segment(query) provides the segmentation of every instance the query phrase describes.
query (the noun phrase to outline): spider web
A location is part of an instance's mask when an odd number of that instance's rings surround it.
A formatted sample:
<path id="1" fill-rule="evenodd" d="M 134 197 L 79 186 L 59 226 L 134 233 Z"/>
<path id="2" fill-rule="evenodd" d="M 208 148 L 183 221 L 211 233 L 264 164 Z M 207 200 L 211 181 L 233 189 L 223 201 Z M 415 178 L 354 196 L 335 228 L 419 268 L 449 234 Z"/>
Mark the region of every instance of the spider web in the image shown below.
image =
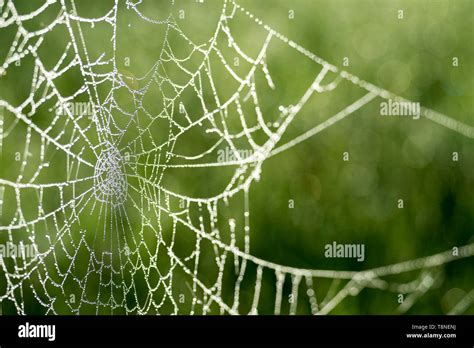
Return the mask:
<path id="1" fill-rule="evenodd" d="M 450 249 L 427 257 L 362 271 L 344 271 L 295 268 L 261 259 L 252 254 L 250 238 L 250 189 L 260 178 L 264 162 L 334 125 L 377 98 L 408 101 L 332 65 L 271 28 L 234 1 L 225 1 L 215 31 L 209 40 L 200 44 L 192 42 L 172 15 L 162 20 L 152 19 L 141 11 L 142 1 L 127 1 L 125 10 L 116 1 L 103 17 L 87 17 L 77 11 L 75 1 L 47 1 L 31 13 L 19 14 L 13 1 L 1 1 L 0 29 L 13 29 L 14 38 L 1 67 L 0 74 L 5 75 L 21 60 L 33 62 L 29 94 L 19 103 L 14 104 L 1 96 L 0 144 L 15 142 L 21 149 L 21 166 L 15 179 L 0 178 L 0 200 L 2 207 L 1 241 L 35 246 L 36 254 L 33 258 L 0 258 L 0 300 L 3 306 L 10 304 L 16 313 L 75 314 L 85 313 L 236 314 L 295 314 L 307 307 L 312 314 L 327 314 L 348 297 L 357 296 L 364 287 L 405 294 L 407 299 L 398 308 L 399 313 L 407 311 L 421 295 L 438 283 L 441 265 L 474 255 L 474 244 L 462 246 L 455 257 Z M 260 105 L 264 93 L 278 88 L 267 64 L 274 41 L 310 60 L 317 71 L 312 82 L 294 103 L 277 107 L 278 121 L 274 123 Z M 137 77 L 117 66 L 117 27 L 120 10 L 165 30 L 165 34 L 159 58 L 143 76 Z M 363 92 L 361 97 L 305 133 L 284 141 L 287 129 L 302 109 L 315 95 L 336 92 L 344 82 Z M 208 195 L 186 195 L 165 180 L 171 170 L 197 170 L 206 168 L 229 169 L 230 178 L 218 192 Z M 256 53 L 247 52 L 233 35 L 232 23 L 248 18 L 265 34 Z M 474 138 L 474 128 L 422 106 L 421 116 L 470 138 Z M 65 47 L 53 65 L 42 58 L 41 46 L 58 27 L 67 38 Z M 107 26 L 111 33 L 109 44 L 99 55 L 89 50 L 84 27 Z M 196 153 L 180 152 L 180 141 L 196 129 L 216 140 L 209 147 Z M 49 111 L 53 108 L 79 101 L 93 103 L 92 116 L 82 109 L 79 115 L 66 106 L 61 114 Z M 72 70 L 78 73 L 80 85 L 71 92 L 64 92 L 58 81 Z M 53 9 L 57 16 L 40 28 L 31 28 L 30 22 Z M 229 147 L 232 157 L 216 162 L 216 152 L 224 146 Z M 411 274 L 412 280 L 406 283 L 397 283 L 387 278 L 403 273 Z M 263 303 L 262 290 L 270 285 L 272 311 Z M 65 173 L 62 181 L 51 181 L 50 167 Z M 228 87 L 217 81 L 216 71 L 227 71 Z M 452 312 L 462 312 L 471 304 L 467 296 Z M 237 69 L 229 60 L 228 56 L 239 57 L 242 66 Z M 331 280 L 329 289 L 317 292 L 322 280 Z M 46 123 L 33 116 L 49 110 Z M 194 100 L 193 109 L 188 111 L 185 95 Z M 124 92 L 129 102 L 129 109 L 119 102 Z M 149 98 L 161 107 L 150 111 Z M 187 47 L 187 53 L 176 54 L 178 47 Z M 93 224 L 86 221 L 89 216 L 97 217 Z"/>

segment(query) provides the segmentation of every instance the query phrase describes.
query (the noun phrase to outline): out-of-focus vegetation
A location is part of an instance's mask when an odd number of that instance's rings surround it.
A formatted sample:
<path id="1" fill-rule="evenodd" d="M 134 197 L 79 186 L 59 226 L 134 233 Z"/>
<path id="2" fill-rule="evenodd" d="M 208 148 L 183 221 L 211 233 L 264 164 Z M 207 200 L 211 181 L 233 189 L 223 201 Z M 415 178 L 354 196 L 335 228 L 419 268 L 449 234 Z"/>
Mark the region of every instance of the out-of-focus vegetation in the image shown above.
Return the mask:
<path id="1" fill-rule="evenodd" d="M 259 258 L 284 265 L 306 269 L 363 270 L 430 255 L 474 242 L 474 150 L 473 140 L 423 118 L 380 117 L 381 98 L 377 98 L 351 116 L 300 144 L 264 161 L 260 181 L 252 184 L 250 190 L 250 253 Z M 472 126 L 474 86 L 473 2 L 469 0 L 448 1 L 310 0 L 239 0 L 240 4 L 273 28 L 325 60 L 385 89 Z M 116 68 L 131 89 L 139 90 L 150 80 L 144 77 L 159 60 L 167 30 L 166 25 L 147 22 L 121 2 L 117 13 Z M 278 106 L 296 104 L 322 67 L 276 38 L 269 46 L 266 61 L 276 89 L 271 91 L 262 74 L 257 76 L 259 103 L 265 120 L 271 123 L 279 121 Z M 182 30 L 195 44 L 207 44 L 214 34 L 223 5 L 221 1 L 163 1 L 147 1 L 138 8 L 149 18 L 165 20 L 171 13 Z M 472 257 L 441 266 L 440 283 L 418 298 L 408 314 L 446 314 L 473 286 Z M 312 97 L 293 121 L 281 142 L 286 142 L 314 127 L 362 96 L 365 90 L 343 81 L 334 91 Z M 159 186 L 189 197 L 207 197 L 223 191 L 235 168 L 169 168 L 160 179 Z M 117 238 L 130 242 L 144 238 L 149 246 L 157 242 L 142 223 L 144 217 L 160 222 L 165 240 L 172 238 L 173 223 L 171 218 L 157 217 L 144 196 L 153 199 L 152 192 L 138 193 L 130 187 L 140 187 L 139 180 L 130 178 L 129 197 L 123 211 L 129 218 L 124 235 Z M 78 243 L 82 237 L 100 255 L 103 250 L 119 251 L 116 235 L 103 237 L 105 225 L 123 220 L 125 215 L 99 212 L 92 200 L 87 203 L 80 224 L 71 225 L 71 239 Z M 396 292 L 368 288 L 338 305 L 333 314 L 382 314 L 394 312 L 399 305 Z M 142 267 L 131 280 L 125 275 L 124 283 L 135 282 L 140 298 L 126 298 L 130 309 L 137 300 L 141 307 L 148 301 L 158 302 L 166 293 L 164 288 L 147 298 L 148 282 L 159 276 L 145 272 L 156 261 L 159 270 L 170 269 L 171 261 L 165 249 L 160 249 L 154 261 L 143 250 L 127 267 Z M 15 153 L 24 153 L 27 127 L 5 110 L 5 129 L 14 129 L 4 141 L 1 162 L 1 177 L 15 182 L 23 162 L 15 160 Z M 0 97 L 14 105 L 21 103 L 30 92 L 34 63 L 30 55 L 0 78 Z M 93 299 L 100 293 L 106 299 L 113 293 L 119 301 L 122 295 L 104 285 L 109 281 L 92 272 L 84 294 L 69 277 L 60 289 L 44 284 L 58 312 L 70 313 L 62 293 Z M 238 12 L 228 23 L 237 42 L 250 56 L 256 57 L 267 33 L 253 21 Z M 108 59 L 112 56 L 111 25 L 103 22 L 94 24 L 81 23 L 84 39 L 92 62 L 104 51 Z M 48 69 L 54 66 L 70 40 L 66 26 L 60 26 L 47 35 L 38 53 Z M 204 151 L 218 139 L 215 134 L 205 133 L 205 125 L 195 128 L 167 151 L 191 155 Z M 332 242 L 365 244 L 365 260 L 324 258 L 324 245 Z M 217 54 L 209 58 L 213 68 L 213 81 L 223 101 L 236 90 L 235 82 L 222 65 Z M 47 154 L 50 165 L 37 180 L 41 182 L 66 182 L 66 156 L 52 152 Z M 227 232 L 229 218 L 237 219 L 237 231 L 243 227 L 243 196 L 238 194 L 227 207 L 223 205 L 216 227 Z M 82 17 L 98 17 L 106 14 L 113 6 L 109 1 L 74 1 L 77 12 Z M 214 280 L 217 271 L 210 245 L 203 247 L 198 277 L 205 285 Z M 80 69 L 74 69 L 56 80 L 58 90 L 66 96 L 85 84 Z M 273 313 L 275 285 L 275 275 L 264 273 L 260 314 Z M 186 302 L 180 305 L 184 312 L 189 311 L 191 278 L 176 267 L 172 291 L 175 295 L 186 294 Z M 118 148 L 123 148 L 139 136 L 145 143 L 127 149 L 131 157 L 153 146 L 138 127 L 132 127 L 120 139 Z M 51 259 L 41 271 L 59 282 L 65 280 L 58 274 L 67 270 L 71 262 L 60 250 L 75 251 L 67 246 L 56 245 L 61 271 L 54 271 Z M 196 235 L 179 225 L 176 231 L 176 254 L 184 254 L 195 247 Z M 41 139 L 32 136 L 25 177 L 31 178 L 40 163 Z M 5 189 L 2 225 L 9 225 L 18 210 L 14 190 Z M 179 98 L 193 120 L 202 115 L 202 107 L 192 89 Z M 73 270 L 81 280 L 88 271 L 91 249 L 80 247 Z M 137 100 L 125 87 L 114 91 L 119 108 L 133 113 Z M 24 218 L 28 222 L 38 214 L 38 196 L 30 191 L 22 199 Z M 159 114 L 164 106 L 156 85 L 145 98 L 146 109 L 153 115 Z M 168 38 L 172 50 L 178 57 L 189 53 L 189 46 L 176 32 L 170 31 Z M 15 26 L 0 32 L 0 62 L 7 55 L 14 39 Z M 255 278 L 244 278 L 241 288 L 241 307 L 246 308 L 252 303 Z M 51 123 L 52 100 L 31 118 L 43 130 Z M 27 239 L 29 233 L 46 236 L 55 226 L 53 220 L 30 229 L 23 230 L 15 237 Z M 236 275 L 231 272 L 224 282 L 222 298 L 228 303 L 232 301 Z M 332 283 L 339 290 L 344 284 L 322 279 L 315 283 L 316 296 L 323 299 Z M 163 118 L 153 130 L 164 142 L 169 138 L 170 122 Z M 45 312 L 26 285 L 26 307 L 31 312 Z M 46 211 L 56 209 L 62 203 L 57 191 L 43 201 Z M 55 18 L 59 6 L 40 18 L 31 20 L 27 25 L 40 26 Z M 167 72 L 171 80 L 181 84 L 186 76 L 170 63 Z M 21 14 L 38 7 L 36 1 L 14 2 Z M 302 290 L 297 313 L 309 315 L 310 311 Z M 151 180 L 155 178 L 149 167 L 139 165 L 136 173 Z M 242 122 L 235 112 L 229 114 L 229 125 L 238 129 Z M 401 283 L 417 278 L 414 272 L 389 279 Z M 116 109 L 113 114 L 118 125 L 123 126 L 128 120 Z M 103 101 L 113 84 L 105 84 L 97 89 Z M 217 43 L 232 62 L 232 50 L 225 51 L 226 41 L 221 37 Z M 192 72 L 200 62 L 198 55 L 186 62 Z M 93 175 L 95 169 L 82 166 L 79 172 L 82 177 Z M 16 312 L 11 301 L 4 301 L 3 313 Z M 96 313 L 95 306 L 83 303 L 81 313 Z M 91 129 L 86 134 L 95 146 L 101 141 Z M 209 109 L 213 108 L 212 89 L 206 86 Z M 79 140 L 71 149 L 76 153 L 87 144 Z M 119 284 L 120 274 L 111 275 L 106 269 L 102 272 Z M 284 300 L 291 292 L 291 283 L 284 283 Z M 140 156 L 141 163 L 152 163 L 155 159 Z M 83 155 L 93 162 L 93 153 L 86 150 Z M 343 161 L 343 152 L 349 152 L 350 161 Z M 403 210 L 397 207 L 399 198 L 404 200 Z M 452 161 L 453 152 L 459 153 L 459 161 Z M 66 126 L 62 123 L 52 130 L 58 132 Z M 85 191 L 91 182 L 77 185 Z M 453 57 L 458 58 L 459 66 L 453 66 Z M 0 240 L 5 243 L 7 236 L 0 233 Z M 100 308 L 100 313 L 109 313 L 108 308 Z M 244 74 L 246 67 L 243 63 L 239 71 Z M 256 118 L 248 120 L 250 125 L 256 124 Z M 141 212 L 131 201 L 141 204 Z M 163 312 L 172 305 L 166 301 Z M 46 239 L 40 248 L 49 247 Z M 343 67 L 345 56 L 350 64 Z M 285 311 L 290 305 L 283 300 Z"/>

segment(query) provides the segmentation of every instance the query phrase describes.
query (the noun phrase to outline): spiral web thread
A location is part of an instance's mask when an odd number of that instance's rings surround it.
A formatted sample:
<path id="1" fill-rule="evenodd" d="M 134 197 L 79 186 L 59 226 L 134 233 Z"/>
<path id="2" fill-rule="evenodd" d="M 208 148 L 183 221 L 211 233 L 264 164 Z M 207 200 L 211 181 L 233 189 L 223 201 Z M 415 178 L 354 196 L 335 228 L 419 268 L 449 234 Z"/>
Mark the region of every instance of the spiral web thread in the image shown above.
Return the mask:
<path id="1" fill-rule="evenodd" d="M 273 277 L 273 313 L 278 314 L 295 314 L 301 306 L 308 306 L 312 314 L 329 314 L 341 302 L 367 288 L 406 294 L 406 299 L 397 310 L 402 313 L 410 309 L 419 297 L 437 283 L 440 265 L 474 255 L 474 244 L 461 246 L 456 257 L 450 249 L 435 255 L 359 272 L 294 268 L 261 259 L 251 254 L 249 194 L 252 184 L 259 180 L 264 161 L 333 126 L 376 98 L 406 100 L 337 68 L 271 28 L 234 1 L 225 1 L 214 35 L 204 44 L 196 44 L 182 31 L 172 15 L 162 21 L 151 19 L 140 11 L 141 1 L 127 1 L 125 10 L 116 2 L 107 14 L 99 18 L 86 18 L 77 13 L 74 1 L 48 1 L 31 13 L 19 14 L 13 1 L 0 1 L 0 29 L 16 27 L 15 38 L 2 64 L 0 74 L 6 74 L 18 61 L 29 57 L 34 63 L 31 91 L 21 104 L 13 105 L 0 97 L 2 112 L 0 132 L 2 144 L 11 139 L 20 125 L 25 128 L 21 169 L 16 180 L 0 179 L 0 195 L 5 198 L 8 190 L 15 199 L 1 203 L 17 206 L 12 221 L 1 220 L 0 234 L 6 241 L 36 244 L 38 254 L 34 258 L 0 259 L 0 301 L 12 303 L 18 314 L 29 313 L 28 302 L 33 301 L 47 314 L 83 313 L 86 306 L 94 308 L 96 313 L 124 313 L 205 314 L 217 310 L 222 314 L 260 314 L 263 276 Z M 313 82 L 293 105 L 279 108 L 281 123 L 273 126 L 267 122 L 259 104 L 259 97 L 263 92 L 256 82 L 263 79 L 268 89 L 277 89 L 265 59 L 272 54 L 271 45 L 275 40 L 313 62 L 319 69 Z M 147 22 L 166 28 L 166 37 L 158 60 L 148 73 L 134 80 L 116 68 L 117 15 L 118 11 L 129 11 Z M 363 96 L 315 127 L 285 143 L 280 140 L 290 124 L 314 95 L 335 92 L 343 81 L 365 91 Z M 161 185 L 161 179 L 168 168 L 235 167 L 231 180 L 223 191 L 211 197 L 199 198 L 181 195 Z M 267 34 L 256 55 L 247 54 L 237 43 L 229 24 L 244 17 L 253 20 L 255 25 Z M 80 99 L 94 102 L 93 117 L 77 115 L 65 108 L 65 115 L 54 115 L 48 127 L 36 123 L 35 111 L 50 102 L 62 104 Z M 206 133 L 217 134 L 219 139 L 209 150 L 191 156 L 174 152 L 175 143 L 186 133 L 204 124 Z M 82 27 L 109 24 L 112 34 L 110 48 L 93 60 L 82 33 Z M 38 53 L 45 38 L 57 27 L 64 27 L 68 34 L 67 45 L 55 65 L 46 64 Z M 468 138 L 474 138 L 474 128 L 422 106 L 421 115 Z M 165 83 L 172 87 L 173 96 L 163 95 L 164 110 L 154 115 L 142 105 L 148 90 Z M 49 160 L 57 152 L 66 158 L 67 181 L 43 183 L 38 179 L 50 166 Z M 239 87 L 224 101 L 219 94 L 213 70 L 220 63 Z M 84 84 L 71 94 L 65 95 L 57 88 L 55 80 L 73 69 L 79 69 Z M 219 210 L 240 200 L 244 203 L 242 216 L 228 219 L 227 228 L 217 227 Z M 52 8 L 57 8 L 57 17 L 38 30 L 28 30 L 28 22 Z M 135 101 L 136 110 L 131 113 L 118 107 L 114 93 L 125 88 Z M 151 128 L 160 119 L 172 125 L 166 140 L 159 142 L 154 140 Z M 225 48 L 248 64 L 247 74 L 239 74 L 224 57 Z M 93 242 L 81 225 L 81 216 L 99 214 Z M 25 191 L 33 192 L 38 201 L 37 217 L 30 217 L 23 207 Z M 179 104 L 181 95 L 190 90 L 201 104 L 201 109 L 191 111 Z M 219 163 L 212 155 L 223 143 L 231 148 L 236 159 Z M 175 56 L 169 34 L 182 38 L 179 44 L 191 47 L 189 57 Z M 242 283 L 247 276 L 253 284 L 251 304 L 240 304 Z M 177 255 L 175 245 L 181 237 L 194 241 L 194 248 L 186 255 Z M 224 278 L 230 264 L 234 278 L 231 298 L 223 296 Z M 407 283 L 395 283 L 383 277 L 413 271 L 415 279 Z M 177 83 L 167 72 L 165 62 L 187 75 L 187 83 Z M 321 279 L 333 280 L 325 296 L 317 298 L 315 289 Z M 453 309 L 453 313 L 462 313 L 471 305 L 473 296 L 471 292 Z M 203 276 L 199 270 L 202 261 L 213 262 L 216 274 Z M 242 131 L 232 133 L 227 128 L 228 118 L 240 120 Z M 184 66 L 191 56 L 199 56 L 201 63 L 193 72 Z M 184 308 L 179 299 L 183 292 L 192 293 L 192 304 Z M 125 126 L 117 123 L 114 117 L 117 110 L 131 119 Z M 251 150 L 252 155 L 242 158 L 238 151 L 243 140 Z M 255 122 L 248 126 L 248 116 L 243 105 L 252 105 Z M 132 127 L 137 135 L 123 146 L 121 139 Z M 266 140 L 261 146 L 252 138 L 257 131 L 266 134 Z M 142 217 L 138 228 L 131 223 L 130 211 Z M 85 271 L 78 272 L 79 255 L 86 255 Z M 215 98 L 211 107 L 204 97 L 206 87 Z M 172 230 L 165 232 L 161 222 L 167 216 Z M 169 262 L 164 269 L 156 264 L 164 256 Z M 59 205 L 52 209 L 47 202 L 56 196 Z M 156 244 L 151 247 L 144 236 L 149 232 Z M 71 288 L 78 290 L 78 301 L 71 300 Z M 145 116 L 146 122 L 136 122 L 138 112 Z M 137 80 L 145 86 L 137 89 L 131 85 Z M 96 247 L 101 238 L 111 244 Z M 37 150 L 39 156 L 34 161 L 30 153 Z M 9 116 L 14 119 L 7 128 L 5 121 Z M 292 302 L 286 307 L 286 297 L 291 294 Z M 211 54 L 218 57 L 218 63 L 210 59 Z M 32 149 L 34 143 L 41 143 L 39 149 Z M 228 43 L 225 47 L 219 42 L 223 38 Z M 136 285 L 140 275 L 142 286 Z M 179 209 L 176 202 L 184 203 Z"/>

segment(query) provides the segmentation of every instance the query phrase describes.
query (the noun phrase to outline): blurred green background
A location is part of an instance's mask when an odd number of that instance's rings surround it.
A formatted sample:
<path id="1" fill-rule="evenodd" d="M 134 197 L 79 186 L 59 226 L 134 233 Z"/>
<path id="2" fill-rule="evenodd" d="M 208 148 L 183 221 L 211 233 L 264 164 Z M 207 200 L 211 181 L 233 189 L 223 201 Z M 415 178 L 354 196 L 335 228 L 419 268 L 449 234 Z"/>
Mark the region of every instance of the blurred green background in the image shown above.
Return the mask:
<path id="1" fill-rule="evenodd" d="M 115 58 L 117 75 L 96 77 L 98 99 L 108 120 L 109 134 L 100 138 L 89 117 L 78 118 L 76 126 L 64 116 L 53 123 L 56 96 L 32 112 L 26 104 L 23 113 L 62 144 L 72 144 L 70 150 L 95 165 L 95 153 L 77 130 L 79 126 L 99 154 L 106 140 L 114 143 L 124 156 L 123 172 L 127 175 L 129 196 L 122 209 L 99 204 L 90 190 L 78 207 L 79 222 L 70 206 L 44 221 L 10 233 L 0 232 L 0 242 L 34 240 L 41 252 L 55 250 L 43 260 L 26 266 L 22 260 L 4 260 L 6 272 L 0 278 L 3 313 L 53 313 L 68 314 L 173 313 L 188 314 L 193 306 L 193 298 L 207 298 L 201 289 L 194 290 L 192 277 L 173 261 L 167 246 L 193 271 L 194 258 L 186 259 L 196 247 L 196 233 L 155 208 L 154 203 L 176 212 L 182 208 L 179 198 L 168 198 L 155 185 L 187 197 L 207 197 L 222 193 L 236 167 L 165 168 L 159 165 L 199 163 L 166 156 L 170 153 L 191 156 L 204 152 L 222 137 L 205 131 L 213 125 L 205 121 L 171 143 L 166 142 L 180 129 L 166 117 L 150 121 L 163 111 L 183 127 L 187 121 L 178 108 L 182 103 L 192 122 L 203 116 L 203 107 L 192 85 L 176 98 L 176 84 L 184 84 L 190 77 L 168 58 L 171 52 L 177 57 L 189 57 L 181 65 L 194 72 L 204 60 L 181 34 L 205 48 L 215 33 L 224 3 L 220 1 L 146 1 L 137 5 L 138 13 L 123 2 L 118 2 L 115 52 L 111 40 L 113 27 L 108 23 L 81 23 L 81 34 L 88 54 L 83 53 L 77 20 L 71 26 L 78 43 L 82 63 Z M 263 162 L 261 178 L 250 186 L 250 253 L 261 259 L 296 268 L 359 271 L 428 256 L 473 242 L 474 210 L 474 141 L 423 118 L 380 117 L 380 98 L 376 98 L 351 116 L 311 138 Z M 348 0 L 244 1 L 236 1 L 265 23 L 323 59 L 376 85 L 473 127 L 474 2 L 470 1 Z M 296 104 L 322 67 L 278 39 L 272 39 L 265 60 L 276 88 L 271 90 L 261 70 L 254 76 L 260 105 L 266 123 L 282 122 L 279 107 Z M 15 182 L 22 173 L 21 183 L 32 179 L 42 163 L 50 163 L 34 179 L 35 184 L 67 181 L 68 157 L 49 143 L 43 152 L 41 137 L 32 131 L 26 165 L 15 159 L 17 151 L 24 160 L 29 128 L 6 109 L 1 164 L 1 178 Z M 473 259 L 468 257 L 433 269 L 439 280 L 406 310 L 411 314 L 446 314 L 473 289 Z M 40 206 L 48 213 L 93 187 L 93 178 L 62 189 L 21 189 L 20 200 L 12 187 L 5 186 L 1 226 L 41 217 Z M 345 80 L 333 91 L 312 97 L 291 123 L 280 143 L 285 143 L 328 119 L 367 92 Z M 213 51 L 207 62 L 212 69 L 212 80 L 207 73 L 200 74 L 207 109 L 216 108 L 214 87 L 222 103 L 239 87 L 220 60 L 224 57 L 230 65 L 238 55 L 221 32 L 216 39 L 219 54 Z M 218 202 L 218 216 L 212 228 L 207 206 L 190 203 L 190 221 L 199 228 L 201 215 L 206 233 L 218 228 L 223 243 L 230 244 L 229 219 L 236 220 L 236 245 L 244 251 L 244 197 L 240 192 L 227 203 Z M 340 303 L 331 314 L 398 314 L 397 292 L 367 288 Z M 0 99 L 16 107 L 29 96 L 35 76 L 34 57 L 27 53 L 19 66 L 11 64 L 0 80 Z M 226 23 L 242 50 L 255 59 L 268 32 L 239 11 Z M 48 70 L 54 67 L 71 41 L 67 25 L 59 24 L 45 36 L 36 54 Z M 202 241 L 197 279 L 210 288 L 219 274 L 212 243 Z M 324 258 L 324 246 L 331 242 L 365 244 L 365 260 Z M 91 79 L 77 65 L 53 81 L 62 96 L 69 96 Z M 273 314 L 275 299 L 275 272 L 264 270 L 259 314 Z M 239 312 L 248 313 L 254 296 L 256 265 L 249 263 L 241 286 Z M 74 1 L 76 14 L 86 18 L 105 16 L 113 7 L 113 1 Z M 231 307 L 237 276 L 229 252 L 220 298 Z M 38 17 L 23 24 L 29 31 L 45 27 L 61 13 L 61 4 L 54 4 Z M 0 30 L 0 62 L 8 58 L 19 26 L 14 24 Z M 343 287 L 347 282 L 315 278 L 314 287 L 318 300 Z M 242 132 L 242 123 L 234 106 L 230 108 L 225 122 L 231 132 Z M 72 162 L 72 179 L 94 176 L 94 168 Z M 253 101 L 241 102 L 249 128 L 257 123 Z M 395 284 L 418 280 L 421 270 L 385 278 Z M 297 314 L 311 314 L 303 284 L 299 292 Z M 20 15 L 38 8 L 43 1 L 13 2 Z M 283 289 L 282 313 L 288 313 L 292 282 L 287 277 Z M 180 31 L 152 21 L 165 21 L 171 14 Z M 243 77 L 250 67 L 241 57 L 239 66 L 232 66 Z M 92 69 L 95 74 L 112 72 L 112 62 Z M 261 145 L 268 139 L 263 132 L 255 132 L 255 141 Z M 86 91 L 73 99 L 77 102 L 90 101 Z M 210 314 L 221 313 L 215 301 L 209 307 Z M 215 151 L 201 162 L 217 162 Z M 131 113 L 138 120 L 121 133 L 129 121 Z M 249 149 L 248 140 L 237 142 L 242 150 Z M 71 61 L 75 55 L 71 47 L 64 61 Z M 45 90 L 44 85 L 35 92 L 37 101 Z M 26 281 L 6 276 L 21 273 Z M 398 199 L 404 200 L 404 209 L 397 209 Z M 194 311 L 201 314 L 203 305 L 197 303 Z M 350 161 L 343 161 L 343 152 L 349 152 Z M 65 2 L 68 12 L 74 10 L 71 2 Z M 453 152 L 459 153 L 459 161 L 452 161 Z M 232 13 L 231 3 L 227 3 L 226 14 Z M 473 305 L 464 310 L 473 315 Z M 346 56 L 350 65 L 342 67 Z M 328 75 L 326 83 L 336 76 Z"/>

